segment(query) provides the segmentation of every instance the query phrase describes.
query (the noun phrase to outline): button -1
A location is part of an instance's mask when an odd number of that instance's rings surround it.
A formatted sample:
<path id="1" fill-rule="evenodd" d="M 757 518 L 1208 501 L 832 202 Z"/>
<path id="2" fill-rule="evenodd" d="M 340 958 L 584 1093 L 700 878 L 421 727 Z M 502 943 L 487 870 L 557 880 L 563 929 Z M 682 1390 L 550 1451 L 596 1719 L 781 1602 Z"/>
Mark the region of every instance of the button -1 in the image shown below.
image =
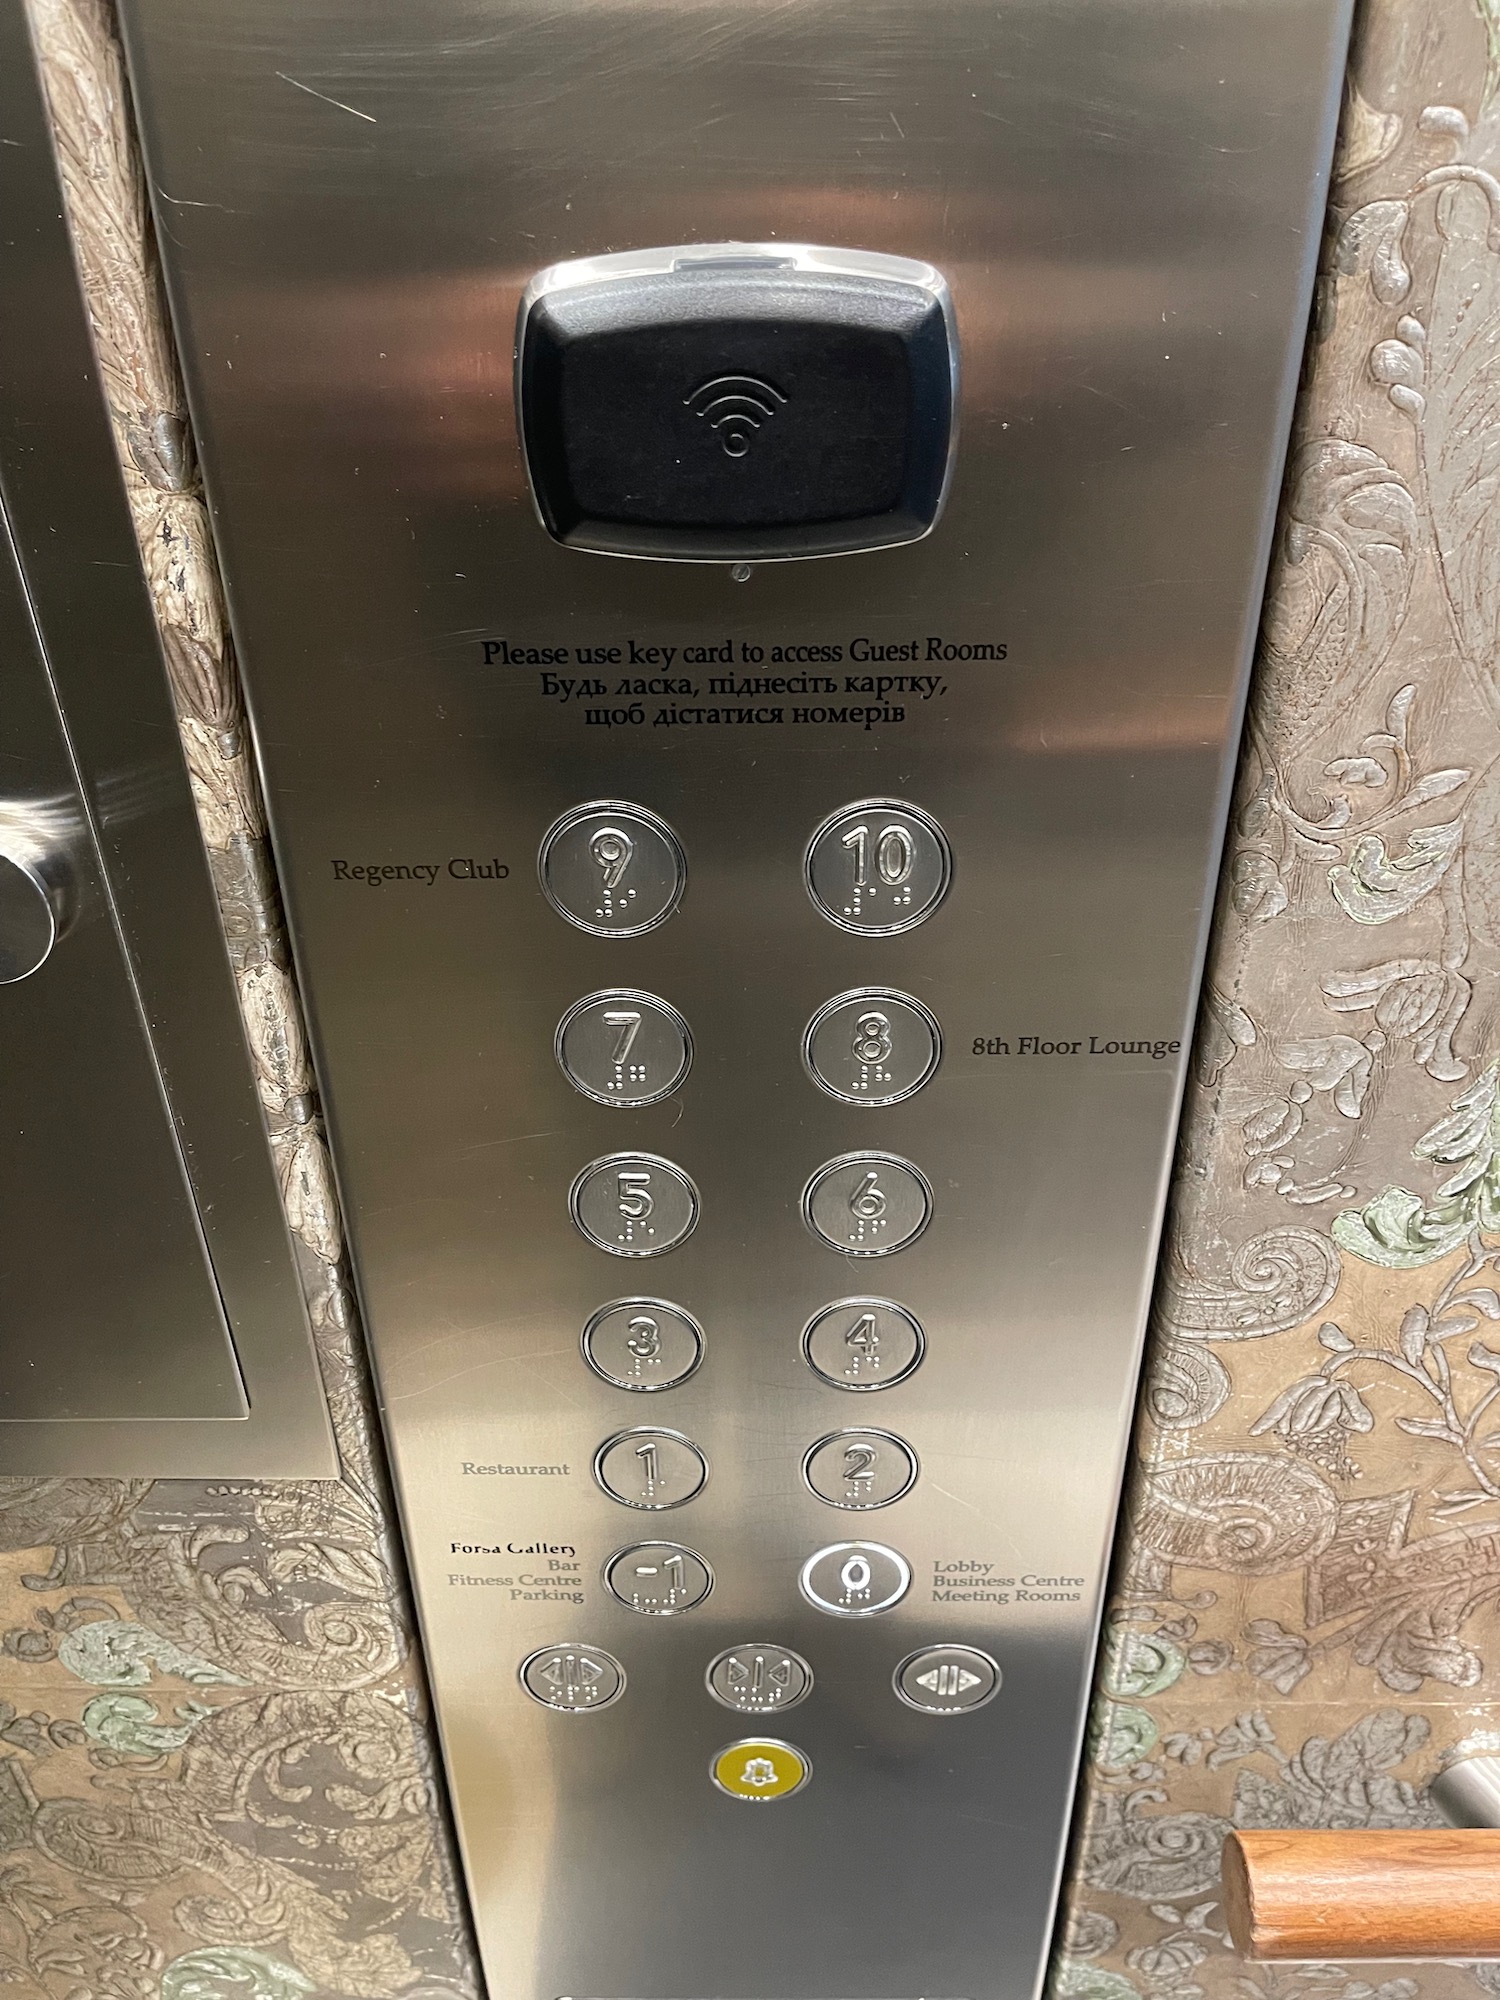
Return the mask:
<path id="1" fill-rule="evenodd" d="M 849 1428 L 819 1440 L 808 1449 L 803 1462 L 803 1476 L 812 1493 L 829 1505 L 855 1511 L 884 1507 L 904 1496 L 917 1483 L 918 1465 L 914 1450 L 900 1438 L 881 1430 Z"/>
<path id="2" fill-rule="evenodd" d="M 633 989 L 610 989 L 588 995 L 573 1004 L 559 1021 L 554 1040 L 556 1058 L 569 1082 L 583 1095 L 601 1104 L 633 1109 L 657 1103 L 672 1093 L 684 1081 L 692 1062 L 692 1040 L 686 1021 L 677 1009 L 657 996 Z"/>
<path id="3" fill-rule="evenodd" d="M 690 1440 L 675 1431 L 645 1427 L 628 1430 L 606 1440 L 595 1454 L 593 1469 L 597 1483 L 611 1497 L 625 1505 L 648 1511 L 662 1511 L 681 1506 L 696 1496 L 707 1480 L 708 1467 L 702 1452 Z"/>
<path id="4" fill-rule="evenodd" d="M 911 1569 L 905 1558 L 887 1546 L 870 1542 L 843 1542 L 821 1549 L 806 1560 L 799 1574 L 799 1587 L 804 1598 L 817 1609 L 835 1616 L 850 1618 L 868 1617 L 890 1609 L 904 1597 L 911 1583 Z"/>
<path id="5" fill-rule="evenodd" d="M 947 892 L 952 872 L 951 849 L 937 821 L 919 808 L 891 800 L 871 799 L 848 805 L 826 819 L 811 836 L 804 859 L 804 879 L 814 905 L 824 917 L 844 930 L 870 936 L 897 934 L 920 924 L 937 909 Z"/>
<path id="6" fill-rule="evenodd" d="M 671 1251 L 693 1231 L 699 1215 L 698 1191 L 686 1173 L 672 1162 L 648 1153 L 619 1153 L 593 1161 L 578 1174 L 569 1192 L 569 1211 L 582 1234 L 603 1251 L 620 1257 L 645 1258 Z"/>
<path id="7" fill-rule="evenodd" d="M 676 1387 L 698 1368 L 704 1349 L 704 1336 L 697 1322 L 683 1308 L 655 1298 L 641 1297 L 613 1301 L 591 1316 L 582 1333 L 582 1352 L 590 1368 L 605 1381 L 622 1389 L 646 1392 Z"/>
<path id="8" fill-rule="evenodd" d="M 627 937 L 643 934 L 673 915 L 686 887 L 686 860 L 680 841 L 665 820 L 645 807 L 620 801 L 604 800 L 580 805 L 563 814 L 546 832 L 539 851 L 538 868 L 542 890 L 559 914 L 581 929 L 600 936 Z"/>
<path id="9" fill-rule="evenodd" d="M 1002 1685 L 1002 1672 L 996 1661 L 984 1651 L 963 1645 L 927 1647 L 907 1656 L 896 1668 L 893 1678 L 894 1693 L 908 1706 L 931 1715 L 946 1716 L 973 1712 L 993 1699 Z"/>
<path id="10" fill-rule="evenodd" d="M 626 1686 L 625 1672 L 618 1660 L 602 1649 L 575 1643 L 551 1645 L 532 1652 L 521 1664 L 518 1675 L 525 1690 L 533 1699 L 556 1712 L 572 1714 L 593 1712 L 608 1706 L 619 1698 Z"/>
<path id="11" fill-rule="evenodd" d="M 934 1193 L 925 1175 L 909 1161 L 880 1152 L 855 1152 L 828 1161 L 810 1177 L 801 1195 L 801 1211 L 808 1228 L 830 1247 L 850 1257 L 881 1257 L 900 1251 L 922 1234 L 931 1218 Z"/>
<path id="12" fill-rule="evenodd" d="M 813 1317 L 802 1332 L 802 1349 L 810 1369 L 831 1386 L 852 1391 L 873 1391 L 892 1386 L 909 1376 L 923 1360 L 925 1337 L 921 1325 L 909 1310 L 888 1300 L 857 1296 L 833 1302 Z"/>
<path id="13" fill-rule="evenodd" d="M 833 997 L 815 1012 L 804 1033 L 801 1056 L 810 1078 L 829 1095 L 849 1104 L 876 1107 L 893 1105 L 915 1094 L 934 1075 L 941 1058 L 941 1034 L 935 1017 L 914 997 L 883 988 L 861 988 Z"/>
<path id="14" fill-rule="evenodd" d="M 773 1739 L 743 1739 L 725 1747 L 713 1759 L 709 1771 L 715 1787 L 732 1798 L 754 1802 L 766 1802 L 788 1797 L 805 1786 L 813 1773 L 810 1760 L 792 1745 Z"/>
<path id="15" fill-rule="evenodd" d="M 803 1657 L 782 1646 L 750 1641 L 719 1653 L 709 1664 L 704 1678 L 710 1695 L 726 1707 L 745 1714 L 768 1714 L 788 1710 L 806 1697 L 813 1687 L 813 1671 Z"/>
<path id="16" fill-rule="evenodd" d="M 713 1574 L 705 1558 L 680 1545 L 657 1541 L 631 1545 L 616 1552 L 605 1565 L 603 1576 L 607 1588 L 621 1604 L 644 1615 L 671 1616 L 688 1611 L 705 1599 L 713 1586 Z"/>

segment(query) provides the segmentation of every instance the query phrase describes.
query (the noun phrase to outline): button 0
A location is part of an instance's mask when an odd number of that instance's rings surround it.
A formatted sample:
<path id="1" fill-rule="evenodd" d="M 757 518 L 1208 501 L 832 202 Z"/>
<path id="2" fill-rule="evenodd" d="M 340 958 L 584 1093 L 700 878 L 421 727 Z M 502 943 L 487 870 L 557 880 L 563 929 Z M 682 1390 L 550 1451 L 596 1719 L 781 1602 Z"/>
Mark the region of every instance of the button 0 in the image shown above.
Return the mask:
<path id="1" fill-rule="evenodd" d="M 586 1362 L 597 1375 L 614 1386 L 628 1390 L 648 1392 L 676 1387 L 699 1366 L 704 1349 L 704 1336 L 697 1322 L 682 1308 L 658 1299 L 643 1297 L 615 1301 L 596 1312 L 583 1329 L 582 1350 Z"/>
<path id="2" fill-rule="evenodd" d="M 851 1257 L 876 1257 L 897 1253 L 921 1235 L 932 1216 L 933 1188 L 917 1167 L 897 1156 L 874 1152 L 854 1152 L 829 1160 L 811 1176 L 801 1196 L 801 1211 L 809 1229 L 832 1248 Z"/>
<path id="3" fill-rule="evenodd" d="M 914 1485 L 918 1476 L 918 1462 L 911 1447 L 893 1434 L 873 1429 L 847 1429 L 814 1442 L 803 1459 L 803 1476 L 812 1493 L 829 1505 L 853 1511 L 881 1508 L 903 1497 Z"/>
<path id="4" fill-rule="evenodd" d="M 632 989 L 610 989 L 586 996 L 569 1008 L 560 1021 L 553 1040 L 556 1058 L 569 1082 L 582 1094 L 601 1104 L 631 1108 L 655 1104 L 671 1094 L 685 1079 L 692 1062 L 692 1039 L 684 1017 L 660 997 Z"/>
<path id="5" fill-rule="evenodd" d="M 811 898 L 821 914 L 844 930 L 868 936 L 892 935 L 913 928 L 934 913 L 947 893 L 952 873 L 951 849 L 938 823 L 924 810 L 895 801 L 875 799 L 852 803 L 832 815 L 815 830 L 804 857 L 804 878 Z"/>
<path id="6" fill-rule="evenodd" d="M 744 1739 L 727 1746 L 714 1757 L 709 1770 L 715 1787 L 733 1798 L 755 1802 L 766 1802 L 790 1796 L 805 1786 L 813 1773 L 810 1760 L 792 1745 L 773 1739 Z"/>
<path id="7" fill-rule="evenodd" d="M 647 1542 L 620 1549 L 606 1564 L 603 1574 L 605 1585 L 621 1604 L 644 1615 L 674 1616 L 692 1609 L 707 1597 L 713 1585 L 713 1574 L 706 1560 L 687 1548 L 666 1542 Z"/>
<path id="8" fill-rule="evenodd" d="M 811 1667 L 800 1655 L 780 1646 L 750 1642 L 727 1649 L 716 1656 L 706 1671 L 705 1680 L 709 1693 L 725 1707 L 747 1714 L 766 1714 L 788 1710 L 805 1698 L 814 1685 Z"/>
<path id="9" fill-rule="evenodd" d="M 905 1558 L 887 1546 L 870 1542 L 843 1542 L 819 1550 L 804 1563 L 799 1575 L 799 1588 L 809 1604 L 832 1615 L 850 1618 L 872 1616 L 891 1608 L 903 1598 L 911 1583 L 911 1569 Z"/>
<path id="10" fill-rule="evenodd" d="M 853 1105 L 888 1106 L 912 1096 L 934 1075 L 941 1057 L 941 1034 L 935 1017 L 914 997 L 883 988 L 862 988 L 833 997 L 818 1009 L 803 1032 L 802 1059 L 811 1079 L 830 1096 Z"/>
<path id="11" fill-rule="evenodd" d="M 650 1511 L 663 1511 L 685 1504 L 700 1492 L 708 1477 L 707 1461 L 696 1445 L 677 1432 L 663 1429 L 635 1428 L 608 1439 L 598 1448 L 593 1465 L 595 1480 L 608 1495 L 627 1506 Z"/>
<path id="12" fill-rule="evenodd" d="M 927 1647 L 911 1654 L 898 1665 L 893 1676 L 894 1691 L 905 1704 L 924 1713 L 941 1716 L 969 1713 L 987 1704 L 1000 1690 L 1003 1675 L 995 1659 L 978 1649 L 960 1645 Z"/>
<path id="13" fill-rule="evenodd" d="M 588 1713 L 610 1706 L 625 1691 L 626 1677 L 620 1662 L 602 1649 L 576 1644 L 558 1644 L 537 1649 L 520 1664 L 519 1677 L 528 1695 L 543 1705 L 559 1713 Z"/>
<path id="14" fill-rule="evenodd" d="M 907 1309 L 883 1298 L 856 1297 L 833 1302 L 813 1317 L 802 1332 L 802 1351 L 811 1370 L 831 1386 L 852 1391 L 872 1391 L 890 1387 L 909 1376 L 922 1361 L 926 1339 L 920 1323 Z"/>
<path id="15" fill-rule="evenodd" d="M 559 914 L 581 929 L 600 936 L 629 937 L 648 931 L 674 914 L 686 887 L 686 858 L 680 842 L 668 823 L 649 809 L 625 802 L 605 800 L 581 805 L 562 815 L 546 832 L 539 851 L 538 867 L 542 890 Z"/>
<path id="16" fill-rule="evenodd" d="M 700 1211 L 696 1187 L 683 1170 L 665 1159 L 646 1153 L 621 1153 L 593 1161 L 578 1174 L 569 1192 L 569 1209 L 580 1232 L 599 1248 L 616 1256 L 642 1258 L 662 1254 L 676 1247 L 693 1231 Z"/>

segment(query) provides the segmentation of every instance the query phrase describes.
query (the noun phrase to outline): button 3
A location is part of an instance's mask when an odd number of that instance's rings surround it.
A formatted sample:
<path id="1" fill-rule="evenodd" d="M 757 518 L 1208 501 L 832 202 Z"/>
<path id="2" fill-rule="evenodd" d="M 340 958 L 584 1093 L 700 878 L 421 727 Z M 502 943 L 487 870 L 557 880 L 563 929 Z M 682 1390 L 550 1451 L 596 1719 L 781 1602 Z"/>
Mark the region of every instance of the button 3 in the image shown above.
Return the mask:
<path id="1" fill-rule="evenodd" d="M 588 1713 L 607 1707 L 621 1696 L 627 1683 L 623 1667 L 613 1656 L 601 1649 L 579 1644 L 559 1644 L 541 1648 L 528 1655 L 519 1668 L 519 1678 L 526 1692 L 539 1703 L 559 1713 Z"/>
<path id="2" fill-rule="evenodd" d="M 999 1692 L 1003 1677 L 997 1662 L 985 1652 L 963 1645 L 928 1646 L 911 1654 L 898 1665 L 893 1676 L 894 1691 L 905 1704 L 924 1713 L 940 1716 L 970 1713 L 986 1705 Z"/>
<path id="3" fill-rule="evenodd" d="M 603 1576 L 607 1588 L 624 1606 L 645 1615 L 674 1616 L 689 1610 L 706 1599 L 713 1585 L 713 1574 L 705 1558 L 680 1545 L 658 1541 L 631 1545 L 616 1552 L 605 1565 Z"/>
<path id="4" fill-rule="evenodd" d="M 630 1507 L 659 1512 L 678 1507 L 695 1497 L 705 1484 L 708 1473 L 707 1462 L 698 1447 L 676 1431 L 638 1427 L 618 1434 L 600 1445 L 592 1465 L 596 1481 L 609 1496 Z"/>
<path id="5" fill-rule="evenodd" d="M 695 1228 L 700 1208 L 697 1189 L 684 1171 L 668 1160 L 646 1153 L 619 1153 L 592 1162 L 579 1173 L 570 1188 L 569 1205 L 574 1222 L 584 1236 L 602 1250 L 620 1257 L 642 1258 L 663 1254 L 679 1245 Z"/>
<path id="6" fill-rule="evenodd" d="M 538 868 L 542 890 L 558 913 L 580 929 L 603 937 L 639 936 L 667 919 L 677 908 L 686 887 L 686 858 L 680 842 L 667 822 L 645 807 L 606 799 L 581 805 L 563 814 L 546 832 L 539 851 Z"/>
<path id="7" fill-rule="evenodd" d="M 922 1361 L 926 1339 L 920 1323 L 906 1308 L 881 1298 L 856 1297 L 833 1302 L 813 1317 L 802 1332 L 802 1351 L 811 1370 L 831 1386 L 854 1391 L 872 1391 L 890 1387 L 909 1376 Z"/>
<path id="8" fill-rule="evenodd" d="M 806 1785 L 813 1773 L 809 1758 L 795 1747 L 776 1739 L 742 1739 L 723 1748 L 713 1759 L 709 1770 L 714 1786 L 732 1798 L 755 1802 L 766 1802 L 791 1796 Z"/>
<path id="9" fill-rule="evenodd" d="M 768 1714 L 788 1710 L 806 1697 L 813 1687 L 813 1673 L 805 1658 L 779 1645 L 750 1642 L 723 1651 L 711 1661 L 704 1677 L 709 1693 L 725 1707 L 747 1714 Z"/>
<path id="10" fill-rule="evenodd" d="M 934 1075 L 941 1058 L 941 1033 L 935 1017 L 916 998 L 883 988 L 861 988 L 833 997 L 817 1010 L 804 1032 L 801 1057 L 812 1080 L 830 1096 L 852 1105 L 889 1106 L 914 1095 Z"/>
<path id="11" fill-rule="evenodd" d="M 919 1473 L 914 1450 L 897 1436 L 874 1429 L 847 1429 L 830 1435 L 813 1444 L 805 1455 L 802 1468 L 805 1481 L 814 1494 L 831 1506 L 857 1511 L 887 1506 L 911 1490 Z"/>
<path id="12" fill-rule="evenodd" d="M 685 1079 L 692 1062 L 692 1039 L 685 1019 L 675 1008 L 659 997 L 632 989 L 610 989 L 586 996 L 567 1010 L 556 1029 L 554 1047 L 557 1061 L 575 1090 L 601 1104 L 631 1108 L 655 1104 L 671 1094 Z"/>
<path id="13" fill-rule="evenodd" d="M 905 1558 L 887 1546 L 870 1542 L 843 1542 L 821 1549 L 806 1560 L 799 1575 L 799 1587 L 804 1598 L 814 1607 L 835 1616 L 853 1618 L 872 1616 L 891 1608 L 903 1598 L 911 1583 L 911 1569 Z"/>
<path id="14" fill-rule="evenodd" d="M 912 1163 L 891 1154 L 858 1151 L 828 1161 L 811 1176 L 801 1195 L 801 1213 L 810 1230 L 832 1248 L 850 1257 L 877 1257 L 893 1254 L 913 1242 L 926 1229 L 932 1213 L 933 1191 L 925 1176 Z"/>
<path id="15" fill-rule="evenodd" d="M 589 1367 L 605 1381 L 622 1389 L 647 1392 L 675 1387 L 694 1372 L 702 1359 L 705 1338 L 697 1322 L 682 1308 L 657 1299 L 643 1297 L 615 1301 L 593 1314 L 582 1332 L 582 1353 Z"/>
<path id="16" fill-rule="evenodd" d="M 937 821 L 919 808 L 888 800 L 872 799 L 848 805 L 826 819 L 811 836 L 804 859 L 804 879 L 814 905 L 824 917 L 846 931 L 872 936 L 897 934 L 920 924 L 938 908 L 947 892 L 953 871 L 950 846 Z"/>

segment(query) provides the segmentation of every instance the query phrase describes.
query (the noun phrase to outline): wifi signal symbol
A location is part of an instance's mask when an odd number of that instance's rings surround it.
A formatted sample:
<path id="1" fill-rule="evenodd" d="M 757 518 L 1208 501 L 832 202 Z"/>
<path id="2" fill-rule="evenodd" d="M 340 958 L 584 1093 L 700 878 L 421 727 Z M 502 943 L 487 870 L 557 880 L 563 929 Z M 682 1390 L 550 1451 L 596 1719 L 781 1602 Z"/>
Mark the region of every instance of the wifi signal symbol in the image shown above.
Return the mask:
<path id="1" fill-rule="evenodd" d="M 720 438 L 724 452 L 732 458 L 742 458 L 748 451 L 755 432 L 787 402 L 787 397 L 763 379 L 742 375 L 727 375 L 704 382 L 685 400 L 685 406 L 707 421 Z"/>

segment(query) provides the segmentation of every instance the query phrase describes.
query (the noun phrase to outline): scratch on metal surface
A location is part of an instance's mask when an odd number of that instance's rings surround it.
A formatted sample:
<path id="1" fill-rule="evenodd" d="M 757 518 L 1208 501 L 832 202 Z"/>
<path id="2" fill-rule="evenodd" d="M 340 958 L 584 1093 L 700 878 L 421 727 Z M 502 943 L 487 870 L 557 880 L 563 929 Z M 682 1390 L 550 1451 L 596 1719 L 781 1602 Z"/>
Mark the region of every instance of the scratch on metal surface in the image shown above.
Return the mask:
<path id="1" fill-rule="evenodd" d="M 360 110 L 328 95 L 282 72 L 273 72 L 278 78 L 328 104 L 367 122 L 374 123 L 379 122 L 373 115 Z"/>

